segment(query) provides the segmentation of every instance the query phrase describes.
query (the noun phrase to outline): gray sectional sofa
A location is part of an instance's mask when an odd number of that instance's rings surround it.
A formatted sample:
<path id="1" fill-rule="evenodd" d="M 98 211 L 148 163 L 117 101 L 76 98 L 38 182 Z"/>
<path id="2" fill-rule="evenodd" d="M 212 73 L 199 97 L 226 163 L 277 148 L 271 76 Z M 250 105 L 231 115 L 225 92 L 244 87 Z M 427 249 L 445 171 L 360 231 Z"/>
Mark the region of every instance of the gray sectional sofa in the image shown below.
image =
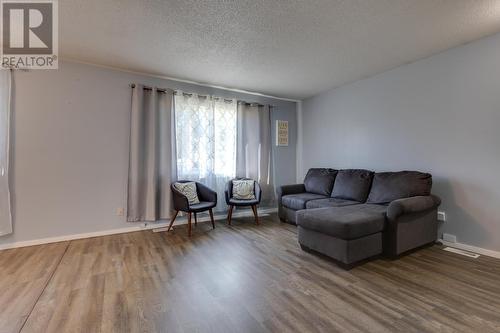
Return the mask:
<path id="1" fill-rule="evenodd" d="M 368 170 L 356 169 L 338 170 L 326 168 L 313 168 L 308 171 L 303 184 L 281 186 L 277 191 L 279 208 L 279 216 L 281 220 L 298 226 L 298 239 L 302 249 L 317 251 L 348 265 L 382 253 L 388 256 L 393 257 L 426 244 L 435 242 L 437 238 L 437 208 L 441 202 L 437 196 L 431 194 L 432 178 L 431 174 L 414 171 L 386 172 L 376 173 Z"/>

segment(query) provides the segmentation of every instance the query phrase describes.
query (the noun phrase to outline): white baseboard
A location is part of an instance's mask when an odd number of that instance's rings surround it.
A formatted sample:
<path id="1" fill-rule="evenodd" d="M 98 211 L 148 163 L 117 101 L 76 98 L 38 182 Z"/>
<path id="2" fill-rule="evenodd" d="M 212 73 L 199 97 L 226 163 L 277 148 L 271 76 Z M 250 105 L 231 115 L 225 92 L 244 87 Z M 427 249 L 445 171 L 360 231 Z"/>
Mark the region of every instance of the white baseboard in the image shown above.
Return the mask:
<path id="1" fill-rule="evenodd" d="M 73 234 L 53 237 L 44 238 L 32 240 L 16 242 L 0 245 L 0 250 L 16 248 L 39 245 L 73 240 L 96 237 L 108 235 L 124 233 L 133 232 L 137 231 L 151 229 L 143 224 L 139 226 L 127 227 L 94 232 L 86 233 Z"/>
<path id="2" fill-rule="evenodd" d="M 44 238 L 32 240 L 16 242 L 0 245 L 0 250 L 10 249 L 24 247 L 60 242 L 88 238 L 139 231 L 156 229 L 168 227 L 169 222 L 161 222 L 157 223 L 143 222 L 131 227 L 127 227 L 107 230 L 94 232 L 65 235 L 61 236 Z M 259 215 L 264 215 L 277 212 L 277 208 L 266 208 L 262 209 L 258 209 Z M 238 211 L 233 213 L 233 217 L 238 217 L 253 216 L 251 211 Z M 180 217 L 175 221 L 175 225 L 187 224 L 187 217 Z M 226 214 L 217 214 L 213 216 L 215 220 L 222 220 L 226 219 Z M 205 222 L 209 221 L 209 216 L 205 217 L 201 217 L 198 221 L 201 222 Z"/>
<path id="3" fill-rule="evenodd" d="M 437 241 L 443 244 L 443 245 L 467 251 L 472 252 L 479 254 L 496 258 L 500 258 L 500 252 L 498 251 L 490 250 L 470 245 L 461 243 L 457 243 L 449 242 L 440 239 Z"/>

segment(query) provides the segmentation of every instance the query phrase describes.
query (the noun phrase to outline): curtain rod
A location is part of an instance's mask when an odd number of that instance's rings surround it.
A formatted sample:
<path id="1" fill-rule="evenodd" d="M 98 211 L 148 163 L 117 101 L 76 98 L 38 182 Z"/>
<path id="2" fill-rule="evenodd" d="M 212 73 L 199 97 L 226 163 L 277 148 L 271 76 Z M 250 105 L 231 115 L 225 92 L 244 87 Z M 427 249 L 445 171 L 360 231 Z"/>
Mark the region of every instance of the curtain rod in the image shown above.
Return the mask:
<path id="1" fill-rule="evenodd" d="M 153 87 L 145 86 L 143 86 L 143 89 L 146 90 L 153 90 Z M 166 89 L 158 88 L 155 89 L 159 92 L 166 92 Z M 134 84 L 130 84 L 130 86 L 132 89 L 136 88 L 136 85 Z"/>
<path id="2" fill-rule="evenodd" d="M 253 103 L 240 100 L 237 100 L 237 103 L 245 104 L 246 105 L 265 106 L 265 105 L 258 103 Z M 160 88 L 156 88 L 157 93 L 158 92 L 166 92 L 167 89 Z M 153 90 L 153 87 L 146 86 L 142 86 L 144 90 Z M 221 98 L 219 97 L 214 97 L 218 99 L 220 99 L 219 98 L 224 100 L 225 101 L 232 101 L 232 99 Z M 183 92 L 182 91 L 183 95 L 189 96 L 191 96 L 194 94 L 190 93 Z M 133 83 L 129 85 L 132 89 L 136 88 L 136 85 Z M 211 96 L 209 95 L 198 95 L 207 98 Z M 269 107 L 271 108 L 275 107 L 269 103 Z M 177 90 L 181 90 L 180 89 L 176 89 L 175 88 L 174 92 L 175 94 Z"/>

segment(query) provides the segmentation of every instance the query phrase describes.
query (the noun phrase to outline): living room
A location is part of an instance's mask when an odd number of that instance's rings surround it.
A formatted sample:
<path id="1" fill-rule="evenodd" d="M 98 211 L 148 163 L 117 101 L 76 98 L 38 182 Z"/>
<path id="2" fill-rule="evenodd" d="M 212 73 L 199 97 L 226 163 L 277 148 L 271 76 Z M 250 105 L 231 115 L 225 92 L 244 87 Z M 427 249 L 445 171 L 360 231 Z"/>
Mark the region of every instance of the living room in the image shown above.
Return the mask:
<path id="1" fill-rule="evenodd" d="M 500 288 L 497 282 L 500 271 L 499 151 L 500 95 L 500 3 L 496 1 L 312 1 L 306 2 L 250 1 L 22 1 L 1 1 L 3 35 L 0 86 L 0 273 L 0 332 L 221 332 L 335 332 L 370 331 L 391 332 L 500 332 Z"/>

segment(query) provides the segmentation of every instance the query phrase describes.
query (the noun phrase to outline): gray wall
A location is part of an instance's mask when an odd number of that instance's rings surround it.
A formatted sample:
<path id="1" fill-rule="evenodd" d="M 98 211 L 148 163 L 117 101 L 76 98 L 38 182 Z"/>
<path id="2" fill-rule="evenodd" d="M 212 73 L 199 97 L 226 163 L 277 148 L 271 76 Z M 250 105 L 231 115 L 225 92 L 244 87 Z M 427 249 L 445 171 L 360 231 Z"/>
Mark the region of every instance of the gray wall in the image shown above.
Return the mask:
<path id="1" fill-rule="evenodd" d="M 273 119 L 289 120 L 291 135 L 290 147 L 273 147 L 277 172 L 275 179 L 277 184 L 294 183 L 296 176 L 296 103 L 227 91 L 189 84 L 130 74 L 77 63 L 61 62 L 59 70 L 15 71 L 14 78 L 12 140 L 12 187 L 14 226 L 14 234 L 0 238 L 0 245 L 20 241 L 99 231 L 132 226 L 124 217 L 115 216 L 116 207 L 126 207 L 126 187 L 128 160 L 128 138 L 131 89 L 128 85 L 132 82 L 180 89 L 190 92 L 242 99 L 251 102 L 274 104 Z"/>
<path id="2" fill-rule="evenodd" d="M 414 169 L 431 172 L 434 177 L 433 191 L 444 199 L 440 209 L 446 211 L 448 220 L 441 227 L 441 231 L 457 235 L 459 242 L 493 250 L 500 251 L 500 33 L 402 67 L 321 94 L 303 101 L 303 159 L 302 172 L 312 166 L 326 166 L 338 168 L 365 168 L 379 171 L 388 170 Z"/>

